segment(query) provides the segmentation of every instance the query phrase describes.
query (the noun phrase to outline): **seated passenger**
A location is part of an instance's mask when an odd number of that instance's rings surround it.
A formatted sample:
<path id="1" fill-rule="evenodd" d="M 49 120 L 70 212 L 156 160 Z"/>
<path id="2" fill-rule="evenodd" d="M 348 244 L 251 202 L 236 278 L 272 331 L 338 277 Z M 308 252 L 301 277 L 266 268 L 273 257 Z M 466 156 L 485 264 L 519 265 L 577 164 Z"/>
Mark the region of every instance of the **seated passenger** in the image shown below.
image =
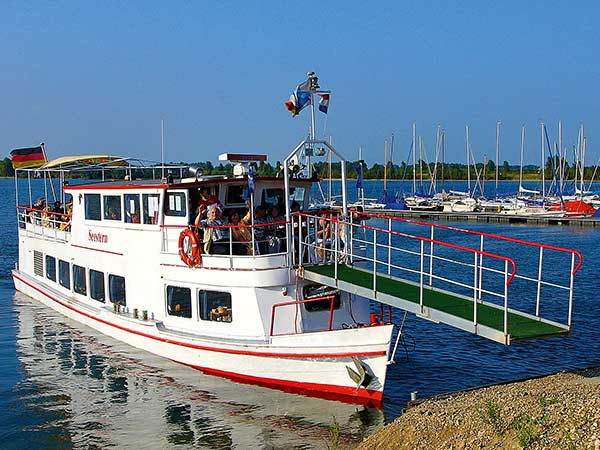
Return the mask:
<path id="1" fill-rule="evenodd" d="M 217 206 L 213 206 L 208 209 L 207 218 L 208 219 L 202 220 L 200 215 L 196 219 L 195 225 L 203 228 L 204 234 L 203 233 L 204 253 L 207 254 L 229 254 L 229 248 L 230 242 L 228 229 L 223 227 L 223 223 L 220 216 L 220 210 Z"/>
<path id="2" fill-rule="evenodd" d="M 331 231 L 330 222 L 327 213 L 323 213 L 320 217 L 318 222 L 316 234 L 316 242 L 318 246 L 317 251 L 318 255 L 322 258 L 326 257 L 325 256 L 325 250 L 331 248 Z"/>
<path id="3" fill-rule="evenodd" d="M 233 242 L 233 253 L 239 255 L 253 255 L 252 244 L 252 238 L 250 230 L 240 221 L 240 217 L 238 212 L 235 209 L 230 215 L 229 220 L 231 227 L 232 225 L 231 231 Z"/>

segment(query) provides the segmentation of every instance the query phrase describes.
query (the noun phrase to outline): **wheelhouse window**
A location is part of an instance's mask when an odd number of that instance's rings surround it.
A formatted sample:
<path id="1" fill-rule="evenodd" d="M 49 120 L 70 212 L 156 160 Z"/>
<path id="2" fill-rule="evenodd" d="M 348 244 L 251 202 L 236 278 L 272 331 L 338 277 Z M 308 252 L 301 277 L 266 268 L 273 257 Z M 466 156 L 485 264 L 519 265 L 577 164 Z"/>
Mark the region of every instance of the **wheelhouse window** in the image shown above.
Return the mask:
<path id="1" fill-rule="evenodd" d="M 167 192 L 166 196 L 165 207 L 165 215 L 170 216 L 181 217 L 185 217 L 187 213 L 186 204 L 186 197 L 185 193 L 181 192 Z"/>
<path id="2" fill-rule="evenodd" d="M 225 322 L 232 322 L 232 304 L 231 293 L 227 292 L 200 290 L 198 295 L 199 303 L 200 318 L 203 320 Z"/>
<path id="3" fill-rule="evenodd" d="M 243 205 L 248 197 L 248 190 L 247 184 L 242 185 L 227 185 L 226 205 Z"/>
<path id="4" fill-rule="evenodd" d="M 159 194 L 142 194 L 143 218 L 143 224 L 158 224 Z"/>
<path id="5" fill-rule="evenodd" d="M 101 198 L 100 194 L 84 194 L 85 216 L 85 220 L 101 220 Z"/>
<path id="6" fill-rule="evenodd" d="M 59 260 L 59 284 L 67 289 L 71 289 L 70 274 L 70 266 L 69 262 L 63 260 Z"/>
<path id="7" fill-rule="evenodd" d="M 305 300 L 321 298 L 322 297 L 328 297 L 322 299 L 304 303 L 304 306 L 307 312 L 329 311 L 331 307 L 331 296 L 334 296 L 333 305 L 334 303 L 334 309 L 339 309 L 341 303 L 339 290 L 331 288 L 327 286 L 317 285 L 310 285 L 303 288 L 303 296 Z"/>
<path id="8" fill-rule="evenodd" d="M 125 277 L 109 274 L 109 296 L 111 302 L 119 304 L 125 306 L 126 302 Z"/>
<path id="9" fill-rule="evenodd" d="M 53 256 L 46 255 L 46 277 L 50 280 L 55 282 L 56 280 L 56 260 Z"/>
<path id="10" fill-rule="evenodd" d="M 85 272 L 85 268 L 77 265 L 73 265 L 73 290 L 77 293 L 83 295 L 87 295 L 87 289 Z"/>
<path id="11" fill-rule="evenodd" d="M 167 286 L 167 315 L 187 318 L 192 318 L 191 295 L 191 291 L 189 288 L 174 286 Z"/>
<path id="12" fill-rule="evenodd" d="M 124 194 L 125 212 L 125 222 L 130 223 L 140 223 L 140 198 L 139 194 Z"/>
<path id="13" fill-rule="evenodd" d="M 104 273 L 102 272 L 90 269 L 89 273 L 90 289 L 90 297 L 95 300 L 102 302 L 106 301 L 105 300 L 105 290 Z"/>
<path id="14" fill-rule="evenodd" d="M 103 195 L 104 207 L 104 219 L 107 220 L 122 221 L 121 195 Z"/>

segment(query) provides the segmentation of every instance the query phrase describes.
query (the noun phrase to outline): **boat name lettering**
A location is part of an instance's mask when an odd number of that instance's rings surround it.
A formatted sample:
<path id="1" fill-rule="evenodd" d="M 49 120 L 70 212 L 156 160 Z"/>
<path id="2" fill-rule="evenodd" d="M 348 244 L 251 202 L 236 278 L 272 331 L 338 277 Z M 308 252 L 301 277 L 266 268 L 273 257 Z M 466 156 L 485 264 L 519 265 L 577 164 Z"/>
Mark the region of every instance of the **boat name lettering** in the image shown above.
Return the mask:
<path id="1" fill-rule="evenodd" d="M 93 242 L 106 243 L 108 242 L 108 236 L 104 234 L 98 232 L 94 233 L 90 229 L 88 235 L 88 240 Z"/>

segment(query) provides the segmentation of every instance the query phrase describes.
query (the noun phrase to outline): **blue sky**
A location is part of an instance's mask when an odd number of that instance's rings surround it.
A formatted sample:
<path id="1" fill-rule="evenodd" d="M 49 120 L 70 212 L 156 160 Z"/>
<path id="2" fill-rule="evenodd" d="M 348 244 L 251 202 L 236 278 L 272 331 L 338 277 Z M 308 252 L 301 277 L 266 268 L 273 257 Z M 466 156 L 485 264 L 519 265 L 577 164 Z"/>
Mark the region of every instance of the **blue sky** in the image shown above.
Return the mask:
<path id="1" fill-rule="evenodd" d="M 333 90 L 326 133 L 332 135 L 335 147 L 354 160 L 361 144 L 368 163 L 383 161 L 383 141 L 393 133 L 396 137 L 395 162 L 408 157 L 413 120 L 431 161 L 434 155 L 435 129 L 439 123 L 446 131 L 446 161 L 465 162 L 465 125 L 470 125 L 472 149 L 478 161 L 494 156 L 496 121 L 502 121 L 500 158 L 518 165 L 521 124 L 527 125 L 526 162 L 538 163 L 540 151 L 539 120 L 547 122 L 551 141 L 557 139 L 557 121 L 563 120 L 565 145 L 575 144 L 579 123 L 585 124 L 588 143 L 587 165 L 594 165 L 600 154 L 596 144 L 600 138 L 600 32 L 597 24 L 600 2 L 473 1 L 455 2 L 404 1 L 374 2 L 333 1 L 195 2 L 172 1 L 27 2 L 3 0 L 0 7 L 0 156 L 6 156 L 11 149 L 45 142 L 49 158 L 70 154 L 110 153 L 160 160 L 160 121 L 164 118 L 167 160 L 175 161 L 216 161 L 219 152 L 266 152 L 272 162 L 283 158 L 307 132 L 310 118 L 307 110 L 293 120 L 282 105 L 309 69 L 317 72 L 322 87 Z M 323 135 L 323 115 L 319 115 L 319 133 Z"/>

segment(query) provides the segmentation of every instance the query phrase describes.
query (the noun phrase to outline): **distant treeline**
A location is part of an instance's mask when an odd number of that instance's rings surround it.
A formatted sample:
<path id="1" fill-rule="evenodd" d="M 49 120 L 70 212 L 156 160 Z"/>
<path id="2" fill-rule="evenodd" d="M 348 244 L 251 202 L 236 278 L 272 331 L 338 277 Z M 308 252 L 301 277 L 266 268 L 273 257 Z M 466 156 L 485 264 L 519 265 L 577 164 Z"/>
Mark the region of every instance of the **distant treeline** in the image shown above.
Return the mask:
<path id="1" fill-rule="evenodd" d="M 415 171 L 416 179 L 431 179 L 434 175 L 437 179 L 466 180 L 468 176 L 468 168 L 466 164 L 454 163 L 437 164 L 423 162 L 416 164 Z M 385 175 L 389 179 L 400 180 L 404 179 L 409 180 L 413 178 L 413 166 L 402 161 L 399 165 L 388 161 L 386 171 L 383 164 L 376 163 L 371 166 L 363 162 L 363 179 L 383 179 Z M 214 165 L 210 162 L 197 162 L 192 164 L 186 163 L 176 163 L 181 166 L 192 166 L 200 169 L 203 175 L 233 175 L 233 167 L 232 163 Z M 314 167 L 314 173 L 321 178 L 341 178 L 341 166 L 339 162 L 331 164 L 331 169 L 327 162 L 315 162 Z M 481 163 L 471 167 L 471 179 L 478 177 L 493 180 L 496 176 L 496 167 L 494 161 L 488 161 L 485 166 Z M 278 161 L 273 165 L 267 162 L 260 162 L 256 167 L 256 175 L 261 176 L 267 176 L 271 177 L 280 176 L 282 172 L 282 162 Z M 505 160 L 498 170 L 498 179 L 503 180 L 519 180 L 520 166 L 511 165 Z M 545 179 L 551 179 L 560 173 L 558 158 L 548 158 L 545 169 Z M 541 175 L 539 166 L 529 165 L 523 167 L 523 175 L 525 179 L 539 179 Z M 8 157 L 0 162 L 0 176 L 14 176 L 14 171 Z M 575 176 L 575 167 L 563 161 L 563 178 L 572 180 Z M 358 161 L 347 162 L 347 178 L 352 179 L 357 177 Z M 146 178 L 152 176 L 152 170 L 148 169 L 144 170 L 136 169 L 133 175 L 137 178 Z M 101 174 L 81 172 L 77 174 L 71 174 L 71 178 L 100 178 Z M 114 170 L 104 175 L 109 178 L 121 178 L 126 173 L 122 170 Z M 595 167 L 585 167 L 585 179 L 591 179 L 594 175 Z M 179 172 L 175 171 L 173 175 L 178 178 Z"/>

